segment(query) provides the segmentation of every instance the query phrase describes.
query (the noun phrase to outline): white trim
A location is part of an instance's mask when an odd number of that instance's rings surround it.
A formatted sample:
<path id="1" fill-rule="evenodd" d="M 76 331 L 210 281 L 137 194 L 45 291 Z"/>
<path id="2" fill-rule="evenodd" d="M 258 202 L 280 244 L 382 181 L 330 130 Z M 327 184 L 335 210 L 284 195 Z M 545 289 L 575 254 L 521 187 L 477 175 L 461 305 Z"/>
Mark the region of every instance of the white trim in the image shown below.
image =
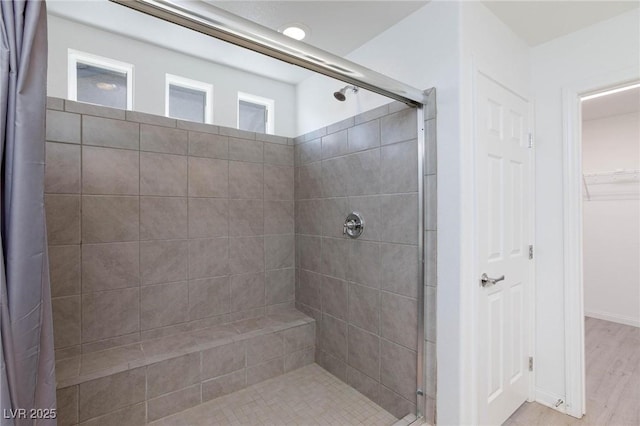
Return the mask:
<path id="1" fill-rule="evenodd" d="M 205 112 L 204 123 L 209 124 L 213 124 L 213 86 L 212 84 L 190 79 L 184 77 L 166 73 L 165 76 L 165 116 L 170 117 L 170 86 L 172 85 L 194 90 L 200 91 L 205 93 Z"/>
<path id="2" fill-rule="evenodd" d="M 623 316 L 616 314 L 605 312 L 585 311 L 585 317 L 589 317 L 593 318 L 627 325 L 636 327 L 640 327 L 640 321 L 636 318 L 631 317 Z"/>
<path id="3" fill-rule="evenodd" d="M 251 103 L 265 106 L 267 110 L 266 134 L 274 134 L 275 130 L 274 126 L 275 120 L 275 101 L 272 99 L 266 98 L 251 94 L 242 92 L 238 92 L 237 107 L 237 128 L 239 128 L 240 116 L 239 109 L 239 105 L 240 101 L 250 102 Z"/>
<path id="4" fill-rule="evenodd" d="M 582 180 L 581 123 L 580 96 L 596 93 L 611 87 L 618 87 L 624 82 L 637 81 L 637 77 L 640 73 L 638 66 L 619 70 L 602 75 L 591 76 L 564 87 L 562 91 L 563 105 L 563 242 L 564 257 L 563 264 L 564 291 L 565 377 L 565 395 L 564 399 L 566 413 L 580 419 L 586 411 L 585 371 L 584 308 L 582 269 Z"/>
<path id="5" fill-rule="evenodd" d="M 559 400 L 563 400 L 563 397 L 560 395 L 536 388 L 535 391 L 535 401 L 538 403 L 558 411 L 566 414 L 565 404 L 560 404 L 557 408 L 556 405 Z"/>
<path id="6" fill-rule="evenodd" d="M 127 77 L 127 110 L 133 110 L 134 101 L 133 96 L 134 89 L 133 84 L 134 80 L 133 76 L 134 72 L 134 66 L 128 63 L 72 49 L 68 49 L 68 70 L 67 74 L 68 78 L 68 100 L 77 101 L 77 62 L 101 68 L 108 70 L 125 73 Z"/>

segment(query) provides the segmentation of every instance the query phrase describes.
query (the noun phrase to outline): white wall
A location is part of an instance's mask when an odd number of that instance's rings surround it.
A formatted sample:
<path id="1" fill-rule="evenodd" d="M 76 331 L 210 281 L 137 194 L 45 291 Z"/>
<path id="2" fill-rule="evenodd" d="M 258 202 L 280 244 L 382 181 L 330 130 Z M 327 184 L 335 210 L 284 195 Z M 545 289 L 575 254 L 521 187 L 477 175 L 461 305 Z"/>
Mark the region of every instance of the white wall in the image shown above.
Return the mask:
<path id="1" fill-rule="evenodd" d="M 640 203 L 638 197 L 619 196 L 615 199 L 605 199 L 611 191 L 621 189 L 634 191 L 628 184 L 614 184 L 614 188 L 610 185 L 592 185 L 591 190 L 593 196 L 592 201 L 583 201 L 584 293 L 585 315 L 632 325 L 640 327 Z M 632 113 L 585 121 L 582 128 L 583 171 L 585 174 L 615 171 L 619 169 L 632 170 L 640 170 L 640 113 Z M 634 193 L 638 193 L 638 183 L 631 184 L 636 186 Z"/>
<path id="2" fill-rule="evenodd" d="M 213 84 L 214 90 L 214 124 L 235 128 L 237 124 L 237 92 L 240 91 L 275 100 L 275 134 L 291 137 L 295 135 L 295 114 L 296 107 L 295 86 L 187 55 L 178 52 L 64 19 L 50 14 L 48 20 L 49 54 L 48 83 L 48 96 L 67 98 L 67 53 L 69 48 L 134 64 L 134 110 L 160 115 L 164 115 L 165 89 L 165 74 L 167 73 Z"/>
<path id="3" fill-rule="evenodd" d="M 564 335 L 563 202 L 563 89 L 591 90 L 638 77 L 640 58 L 639 10 L 636 10 L 538 46 L 532 49 L 532 80 L 536 105 L 535 109 L 536 199 L 536 298 L 537 302 L 536 323 L 536 376 L 537 398 L 548 401 L 558 398 L 565 399 Z"/>

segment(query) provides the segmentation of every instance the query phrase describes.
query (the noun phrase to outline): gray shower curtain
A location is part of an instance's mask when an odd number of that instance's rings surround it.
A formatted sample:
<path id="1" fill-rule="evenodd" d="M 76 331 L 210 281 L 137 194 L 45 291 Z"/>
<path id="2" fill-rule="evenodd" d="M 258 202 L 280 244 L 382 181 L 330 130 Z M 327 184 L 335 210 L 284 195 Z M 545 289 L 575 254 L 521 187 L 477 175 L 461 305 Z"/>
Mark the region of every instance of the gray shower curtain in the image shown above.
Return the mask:
<path id="1" fill-rule="evenodd" d="M 44 207 L 44 171 L 47 45 L 46 8 L 44 1 L 32 0 L 0 0 L 0 161 L 0 232 L 1 236 L 0 277 L 0 421 L 0 425 L 56 425 L 55 419 L 35 419 L 32 417 L 45 417 L 48 410 L 55 408 L 55 378 L 52 317 Z M 24 416 L 15 417 L 15 409 L 25 409 Z"/>

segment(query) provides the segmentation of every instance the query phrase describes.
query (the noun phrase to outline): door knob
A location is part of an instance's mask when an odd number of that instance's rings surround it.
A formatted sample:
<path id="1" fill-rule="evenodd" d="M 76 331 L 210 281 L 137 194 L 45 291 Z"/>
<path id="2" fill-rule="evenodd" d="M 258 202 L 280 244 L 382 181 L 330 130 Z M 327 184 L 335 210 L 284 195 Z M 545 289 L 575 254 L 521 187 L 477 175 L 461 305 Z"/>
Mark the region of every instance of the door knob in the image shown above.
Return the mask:
<path id="1" fill-rule="evenodd" d="M 485 273 L 483 273 L 480 280 L 480 283 L 482 287 L 489 287 L 494 285 L 499 282 L 504 280 L 506 276 L 502 275 L 501 277 L 495 278 L 491 278 Z"/>

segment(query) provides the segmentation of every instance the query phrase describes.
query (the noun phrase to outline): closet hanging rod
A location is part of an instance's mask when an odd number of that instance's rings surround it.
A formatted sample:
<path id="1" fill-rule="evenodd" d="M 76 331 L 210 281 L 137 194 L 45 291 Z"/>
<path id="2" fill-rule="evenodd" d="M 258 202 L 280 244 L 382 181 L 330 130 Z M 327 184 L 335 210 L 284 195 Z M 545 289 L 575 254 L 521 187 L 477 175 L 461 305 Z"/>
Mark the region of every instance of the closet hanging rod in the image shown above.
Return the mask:
<path id="1" fill-rule="evenodd" d="M 260 25 L 202 1 L 174 0 L 109 0 L 111 1 L 167 21 L 211 36 L 280 60 L 400 101 L 414 107 L 420 107 L 426 103 L 426 97 L 422 90 L 413 87 L 333 54 L 299 41 L 290 38 L 276 31 Z"/>

